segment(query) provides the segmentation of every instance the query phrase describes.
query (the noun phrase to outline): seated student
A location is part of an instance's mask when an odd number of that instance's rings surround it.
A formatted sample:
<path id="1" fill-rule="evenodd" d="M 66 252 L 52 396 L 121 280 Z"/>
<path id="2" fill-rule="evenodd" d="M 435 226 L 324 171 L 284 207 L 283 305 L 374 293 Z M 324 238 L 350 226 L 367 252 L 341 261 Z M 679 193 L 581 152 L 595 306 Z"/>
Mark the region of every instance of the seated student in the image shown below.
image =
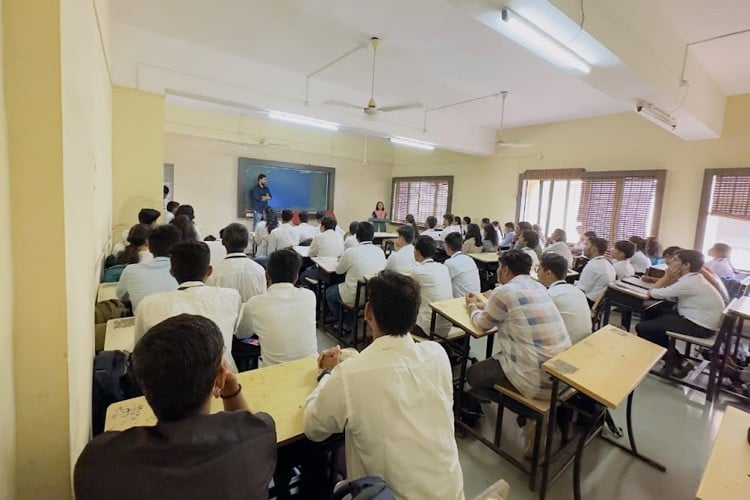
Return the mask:
<path id="1" fill-rule="evenodd" d="M 432 314 L 431 303 L 453 298 L 450 274 L 446 266 L 433 260 L 437 247 L 435 240 L 422 234 L 415 242 L 413 254 L 418 264 L 409 275 L 419 284 L 420 289 L 421 303 L 416 323 L 413 332 L 421 336 L 429 336 Z M 451 325 L 446 319 L 438 316 L 435 327 L 435 333 L 445 336 L 449 332 Z"/>
<path id="2" fill-rule="evenodd" d="M 646 256 L 645 251 L 646 240 L 637 236 L 632 236 L 628 239 L 636 245 L 636 251 L 631 259 L 631 263 L 636 274 L 643 274 L 651 265 L 651 260 Z"/>
<path id="3" fill-rule="evenodd" d="M 219 328 L 209 319 L 196 315 L 182 314 L 157 323 L 137 343 L 132 358 L 132 368 L 139 386 L 158 420 L 153 427 L 133 427 L 127 430 L 106 432 L 96 437 L 87 445 L 78 459 L 74 473 L 75 497 L 80 500 L 116 499 L 214 498 L 229 499 L 268 498 L 268 486 L 276 464 L 276 431 L 274 422 L 268 414 L 251 412 L 242 394 L 242 387 L 223 361 L 224 344 Z M 210 415 L 211 399 L 222 397 L 224 411 Z"/>
<path id="4" fill-rule="evenodd" d="M 482 238 L 479 226 L 476 224 L 469 224 L 466 231 L 464 241 L 462 248 L 462 252 L 466 254 L 475 253 L 482 253 L 483 249 Z"/>
<path id="5" fill-rule="evenodd" d="M 708 255 L 713 259 L 706 262 L 706 267 L 714 273 L 717 277 L 724 279 L 735 279 L 735 272 L 730 260 L 731 252 L 732 248 L 728 245 L 723 243 L 715 243 L 708 251 Z"/>
<path id="6" fill-rule="evenodd" d="M 344 250 L 354 247 L 358 246 L 359 242 L 356 235 L 357 233 L 358 221 L 352 221 L 349 226 L 349 230 L 345 237 L 344 242 Z"/>
<path id="7" fill-rule="evenodd" d="M 336 274 L 345 274 L 345 279 L 343 283 L 326 288 L 326 299 L 330 310 L 338 317 L 340 304 L 354 305 L 356 297 L 357 283 L 366 276 L 373 275 L 386 268 L 386 260 L 382 249 L 372 244 L 374 233 L 373 225 L 366 221 L 357 224 L 356 234 L 358 245 L 345 250 L 336 268 Z"/>
<path id="8" fill-rule="evenodd" d="M 433 216 L 428 216 L 425 222 L 427 229 L 421 233 L 424 235 L 429 236 L 436 240 L 441 240 L 441 233 L 435 229 L 437 225 L 437 218 Z"/>
<path id="9" fill-rule="evenodd" d="M 535 270 L 539 263 L 539 258 L 536 251 L 534 250 L 539 244 L 539 236 L 534 230 L 526 230 L 518 235 L 517 243 L 518 249 L 527 254 L 532 260 L 532 269 Z"/>
<path id="10" fill-rule="evenodd" d="M 443 229 L 440 234 L 440 238 L 444 241 L 445 237 L 449 234 L 453 232 L 457 232 L 460 234 L 462 234 L 460 223 L 456 225 L 454 222 L 454 218 L 453 214 L 448 213 L 443 215 Z"/>
<path id="11" fill-rule="evenodd" d="M 461 234 L 465 234 L 465 229 L 466 229 L 462 223 L 462 219 L 460 216 L 456 215 L 454 218 L 453 225 L 459 228 Z M 470 222 L 470 218 L 466 217 L 468 218 Z"/>
<path id="12" fill-rule="evenodd" d="M 303 210 L 298 213 L 299 223 L 296 227 L 299 237 L 300 243 L 308 243 L 317 236 L 320 231 L 319 228 L 309 224 L 309 212 Z"/>
<path id="13" fill-rule="evenodd" d="M 611 254 L 614 261 L 613 266 L 616 273 L 616 279 L 619 280 L 636 275 L 635 274 L 635 270 L 630 261 L 634 254 L 636 249 L 635 244 L 627 240 L 620 240 L 615 243 Z"/>
<path id="14" fill-rule="evenodd" d="M 504 224 L 505 232 L 499 244 L 500 248 L 504 248 L 512 246 L 515 239 L 515 224 L 512 222 L 507 222 Z M 492 223 L 497 228 L 498 224 Z"/>
<path id="15" fill-rule="evenodd" d="M 158 210 L 147 208 L 142 208 L 138 214 L 138 224 L 147 225 L 151 230 L 156 226 L 156 222 L 161 214 Z M 128 236 L 131 228 L 122 231 L 122 236 L 123 242 L 115 244 L 112 250 L 112 254 L 116 256 L 125 250 L 128 244 Z"/>
<path id="16" fill-rule="evenodd" d="M 411 225 L 414 231 L 414 235 L 415 239 L 419 236 L 419 228 L 417 225 L 415 218 L 413 214 L 407 214 L 405 218 L 405 222 L 410 225 Z"/>
<path id="17" fill-rule="evenodd" d="M 674 280 L 673 284 L 663 288 L 655 286 L 648 291 L 649 298 L 677 300 L 677 312 L 673 311 L 655 318 L 646 318 L 636 325 L 637 335 L 669 349 L 669 343 L 666 332 L 671 331 L 705 339 L 714 335 L 720 324 L 724 303 L 720 294 L 700 273 L 704 263 L 703 254 L 693 250 L 681 250 L 671 259 L 666 273 Z M 666 354 L 663 374 L 684 378 L 693 366 L 679 359 L 679 354 L 671 350 Z"/>
<path id="18" fill-rule="evenodd" d="M 198 226 L 195 222 L 195 214 L 194 209 L 192 205 L 180 205 L 177 209 L 175 213 L 175 218 L 183 215 L 187 216 L 193 225 L 197 241 L 202 241 L 203 237 L 200 230 Z"/>
<path id="19" fill-rule="evenodd" d="M 699 270 L 700 274 L 715 288 L 722 298 L 726 305 L 731 301 L 726 287 L 722 280 L 717 276 L 705 265 Z M 673 273 L 665 273 L 662 277 L 658 278 L 647 276 L 642 277 L 643 280 L 654 284 L 654 288 L 665 288 L 675 283 L 679 277 Z M 664 249 L 662 255 L 665 264 L 669 265 L 674 259 L 676 254 L 684 249 L 676 246 L 671 246 Z"/>
<path id="20" fill-rule="evenodd" d="M 255 257 L 267 257 L 269 254 L 267 250 L 268 248 L 268 238 L 271 232 L 276 229 L 279 225 L 277 212 L 271 207 L 266 207 L 263 212 L 263 220 L 259 222 L 256 226 L 254 234 L 254 239 L 256 247 Z"/>
<path id="21" fill-rule="evenodd" d="M 240 311 L 241 299 L 238 290 L 209 286 L 204 283 L 213 271 L 210 265 L 210 252 L 205 242 L 184 242 L 174 246 L 170 252 L 171 272 L 179 284 L 177 290 L 152 294 L 142 299 L 136 311 L 135 328 L 135 340 L 139 340 L 148 329 L 167 318 L 183 313 L 202 315 L 212 320 L 219 326 L 226 346 L 225 358 L 233 372 L 237 371 L 231 352 L 232 340 Z"/>
<path id="22" fill-rule="evenodd" d="M 484 224 L 482 229 L 483 233 L 482 244 L 482 252 L 497 252 L 499 245 L 498 236 L 495 228 L 489 223 Z"/>
<path id="23" fill-rule="evenodd" d="M 548 292 L 561 315 L 572 343 L 574 344 L 584 339 L 592 333 L 592 323 L 591 312 L 585 295 L 581 290 L 565 281 L 569 267 L 564 257 L 555 253 L 545 253 L 540 261 L 538 276 L 538 281 L 548 288 Z"/>
<path id="24" fill-rule="evenodd" d="M 124 269 L 121 276 L 116 289 L 116 296 L 122 300 L 130 300 L 134 314 L 143 298 L 154 293 L 171 291 L 178 287 L 178 282 L 170 272 L 170 262 L 169 257 L 173 247 L 182 241 L 180 231 L 173 225 L 167 224 L 158 227 L 150 233 L 148 243 L 149 248 L 154 257 L 151 261 L 130 265 Z"/>
<path id="25" fill-rule="evenodd" d="M 454 435 L 452 369 L 444 349 L 432 341 L 416 343 L 408 333 L 415 323 L 420 303 L 419 287 L 411 278 L 389 271 L 383 271 L 367 282 L 369 301 L 366 305 L 364 313 L 374 341 L 357 356 L 342 361 L 339 348 L 325 350 L 319 358 L 319 366 L 322 370 L 317 387 L 306 400 L 303 419 L 305 434 L 312 441 L 322 441 L 335 433 L 345 432 L 347 477 L 381 476 L 398 500 L 435 498 L 454 499 L 463 498 L 463 478 Z"/>
<path id="26" fill-rule="evenodd" d="M 319 227 L 319 233 L 313 239 L 309 249 L 309 257 L 339 257 L 344 251 L 344 242 L 340 234 L 335 231 L 337 223 L 336 218 L 329 216 L 324 216 Z"/>
<path id="27" fill-rule="evenodd" d="M 546 399 L 550 398 L 551 380 L 542 368 L 542 364 L 570 346 L 571 342 L 564 322 L 545 287 L 530 277 L 531 257 L 522 251 L 511 250 L 499 256 L 498 281 L 502 286 L 495 287 L 486 303 L 481 295 L 470 295 L 465 298 L 473 323 L 486 331 L 498 326 L 497 340 L 499 349 L 492 357 L 472 365 L 466 372 L 467 381 L 471 386 L 479 388 L 490 388 L 506 379 L 520 392 L 529 398 Z"/>
<path id="28" fill-rule="evenodd" d="M 254 334 L 259 337 L 262 356 L 262 364 L 266 366 L 317 355 L 316 316 L 316 296 L 311 290 L 295 287 L 302 258 L 292 249 L 283 249 L 275 252 L 269 257 L 267 276 L 270 284 L 267 293 L 254 296 L 245 303 L 237 331 L 237 337 L 248 337 Z"/>
<path id="29" fill-rule="evenodd" d="M 249 234 L 247 229 L 242 223 L 231 223 L 221 231 L 221 243 L 226 250 L 226 257 L 213 267 L 213 272 L 206 282 L 207 285 L 234 289 L 239 292 L 242 302 L 246 302 L 252 297 L 266 292 L 266 273 L 263 267 L 251 259 L 244 253 L 249 243 Z"/>
<path id="30" fill-rule="evenodd" d="M 539 243 L 542 247 L 546 246 L 547 242 L 547 241 L 543 233 L 543 231 L 540 225 L 538 224 L 533 224 L 532 226 L 532 230 L 536 232 L 538 234 L 539 238 Z"/>
<path id="31" fill-rule="evenodd" d="M 194 241 L 199 241 L 196 234 L 194 224 L 190 221 L 189 217 L 185 215 L 179 215 L 174 218 L 170 224 L 179 230 L 181 235 L 181 242 Z"/>
<path id="32" fill-rule="evenodd" d="M 553 253 L 558 254 L 564 257 L 568 263 L 569 267 L 572 268 L 573 264 L 573 256 L 570 247 L 567 242 L 567 233 L 562 229 L 556 228 L 549 237 L 547 241 L 548 246 L 544 249 L 544 253 Z"/>
<path id="33" fill-rule="evenodd" d="M 514 232 L 515 236 L 513 242 L 513 249 L 519 250 L 522 248 L 518 241 L 520 237 L 524 231 L 533 231 L 531 223 L 526 221 L 522 221 L 517 224 Z"/>
<path id="34" fill-rule="evenodd" d="M 645 252 L 646 256 L 650 259 L 650 265 L 657 265 L 663 262 L 662 259 L 662 247 L 657 238 L 653 236 L 651 236 L 646 239 L 645 244 Z"/>
<path id="35" fill-rule="evenodd" d="M 585 242 L 584 251 L 584 255 L 590 260 L 580 273 L 580 279 L 576 282 L 576 286 L 584 292 L 590 304 L 593 304 L 606 290 L 610 282 L 616 281 L 616 273 L 614 267 L 604 255 L 608 246 L 608 242 L 601 238 L 592 238 Z"/>
<path id="36" fill-rule="evenodd" d="M 324 210 L 316 211 L 316 218 L 320 224 L 325 216 L 329 216 L 337 220 L 337 219 L 333 211 L 328 212 Z M 335 230 L 344 240 L 345 237 L 345 233 L 342 227 L 337 224 Z"/>
<path id="37" fill-rule="evenodd" d="M 166 210 L 164 214 L 164 222 L 168 224 L 175 218 L 175 214 L 180 205 L 177 201 L 169 201 L 166 206 Z"/>
<path id="38" fill-rule="evenodd" d="M 411 272 L 417 265 L 414 255 L 414 231 L 411 225 L 402 225 L 397 230 L 398 237 L 394 243 L 394 250 L 387 259 L 386 269 L 397 272 L 406 273 Z"/>
<path id="39" fill-rule="evenodd" d="M 141 262 L 147 262 L 153 259 L 153 255 L 148 249 L 148 238 L 152 227 L 144 224 L 137 224 L 130 229 L 127 238 L 127 246 L 118 254 L 114 260 L 114 264 L 105 269 L 102 282 L 118 282 L 124 269 L 129 265 Z"/>
<path id="40" fill-rule="evenodd" d="M 300 240 L 300 236 L 296 228 L 291 222 L 294 214 L 292 210 L 288 209 L 284 209 L 281 213 L 282 224 L 278 226 L 275 230 L 271 230 L 267 240 L 268 241 L 266 250 L 269 255 L 277 250 L 294 246 L 299 244 Z"/>
<path id="41" fill-rule="evenodd" d="M 478 268 L 474 259 L 466 255 L 461 251 L 462 245 L 462 239 L 456 232 L 446 237 L 445 244 L 445 251 L 449 257 L 444 264 L 448 268 L 452 286 L 452 293 L 454 298 L 463 297 L 471 293 L 480 294 L 481 288 Z"/>

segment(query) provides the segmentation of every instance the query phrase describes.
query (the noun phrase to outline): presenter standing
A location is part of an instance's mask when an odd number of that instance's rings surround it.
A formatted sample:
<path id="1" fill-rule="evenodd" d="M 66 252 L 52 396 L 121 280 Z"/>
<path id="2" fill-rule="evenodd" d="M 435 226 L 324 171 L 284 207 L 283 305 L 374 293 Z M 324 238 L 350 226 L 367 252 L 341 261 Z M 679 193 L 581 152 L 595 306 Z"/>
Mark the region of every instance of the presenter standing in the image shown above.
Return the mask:
<path id="1" fill-rule="evenodd" d="M 371 215 L 372 218 L 381 219 L 385 219 L 387 214 L 385 210 L 384 204 L 383 201 L 377 201 L 376 206 Z"/>
<path id="2" fill-rule="evenodd" d="M 264 209 L 268 206 L 268 202 L 272 197 L 271 193 L 267 185 L 267 175 L 262 173 L 258 175 L 257 182 L 250 191 L 250 200 L 253 213 L 253 232 L 261 219 Z"/>

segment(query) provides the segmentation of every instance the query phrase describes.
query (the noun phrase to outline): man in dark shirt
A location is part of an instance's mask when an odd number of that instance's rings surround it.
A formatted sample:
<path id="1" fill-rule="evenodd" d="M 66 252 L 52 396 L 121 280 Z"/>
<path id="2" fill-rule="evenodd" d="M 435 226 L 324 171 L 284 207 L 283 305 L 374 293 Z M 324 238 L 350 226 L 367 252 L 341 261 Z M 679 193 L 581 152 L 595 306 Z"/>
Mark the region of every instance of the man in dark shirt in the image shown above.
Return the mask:
<path id="1" fill-rule="evenodd" d="M 264 210 L 268 204 L 268 200 L 272 198 L 271 192 L 267 186 L 267 175 L 262 173 L 258 175 L 257 184 L 252 187 L 250 191 L 250 201 L 253 214 L 253 231 L 255 229 L 262 216 Z"/>
<path id="2" fill-rule="evenodd" d="M 165 320 L 151 328 L 137 344 L 133 354 L 133 370 L 137 381 L 158 421 L 154 427 L 135 427 L 119 432 L 104 432 L 87 445 L 77 462 L 74 474 L 74 486 L 77 499 L 139 499 L 264 499 L 268 497 L 268 485 L 276 464 L 276 426 L 268 414 L 250 412 L 242 394 L 242 388 L 223 360 L 224 341 L 216 324 L 202 316 L 183 314 Z M 224 412 L 209 415 L 212 396 L 223 400 Z"/>

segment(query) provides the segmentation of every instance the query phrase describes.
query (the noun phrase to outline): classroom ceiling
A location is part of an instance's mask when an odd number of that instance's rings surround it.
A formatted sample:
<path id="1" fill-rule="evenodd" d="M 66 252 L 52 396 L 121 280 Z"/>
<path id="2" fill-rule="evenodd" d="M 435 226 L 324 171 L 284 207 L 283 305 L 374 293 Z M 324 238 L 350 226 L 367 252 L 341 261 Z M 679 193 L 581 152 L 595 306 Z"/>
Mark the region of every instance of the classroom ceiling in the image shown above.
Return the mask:
<path id="1" fill-rule="evenodd" d="M 112 0 L 113 40 L 113 79 L 117 84 L 158 91 L 206 103 L 237 105 L 238 109 L 279 110 L 336 121 L 358 132 L 382 136 L 397 135 L 428 140 L 448 149 L 478 154 L 492 154 L 499 121 L 499 100 L 495 97 L 424 114 L 424 110 L 509 90 L 504 126 L 509 128 L 633 110 L 636 99 L 644 98 L 670 109 L 678 102 L 680 124 L 677 134 L 685 138 L 704 138 L 716 134 L 716 116 L 701 117 L 699 112 L 713 96 L 750 91 L 750 80 L 738 68 L 748 60 L 731 61 L 703 45 L 695 48 L 696 71 L 716 72 L 715 80 L 722 92 L 714 92 L 710 77 L 702 90 L 692 85 L 688 100 L 676 84 L 684 42 L 721 33 L 750 19 L 750 2 L 679 0 L 634 0 L 673 28 L 670 78 L 664 78 L 662 64 L 647 59 L 657 53 L 652 46 L 635 48 L 620 43 L 639 28 L 639 11 L 628 17 L 616 0 L 589 1 L 497 0 L 319 0 Z M 546 16 L 567 21 L 571 42 L 598 41 L 611 50 L 609 63 L 584 78 L 561 70 L 500 35 L 482 17 L 488 12 L 496 12 L 504 5 L 530 16 Z M 377 66 L 375 96 L 380 107 L 418 100 L 425 108 L 364 117 L 361 111 L 329 106 L 324 101 L 334 99 L 365 105 L 369 97 L 371 51 L 361 49 L 309 79 L 309 102 L 305 105 L 307 76 L 375 35 L 381 37 Z M 608 16 L 631 30 L 621 35 L 607 29 Z M 580 27 L 582 4 L 586 22 Z M 718 4 L 721 16 L 712 11 Z"/>

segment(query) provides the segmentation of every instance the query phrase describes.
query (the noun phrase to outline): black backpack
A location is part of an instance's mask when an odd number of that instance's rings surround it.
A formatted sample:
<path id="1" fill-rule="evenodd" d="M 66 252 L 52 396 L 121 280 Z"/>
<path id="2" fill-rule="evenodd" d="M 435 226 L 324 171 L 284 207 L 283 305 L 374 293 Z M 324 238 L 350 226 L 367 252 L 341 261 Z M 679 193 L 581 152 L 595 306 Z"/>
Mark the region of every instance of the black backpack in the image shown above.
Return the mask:
<path id="1" fill-rule="evenodd" d="M 110 404 L 127 399 L 143 395 L 129 369 L 130 359 L 130 354 L 119 350 L 114 351 L 101 351 L 94 357 L 92 397 L 92 429 L 94 437 L 103 432 L 106 418 L 106 411 Z"/>
<path id="2" fill-rule="evenodd" d="M 368 476 L 358 479 L 347 481 L 336 490 L 330 500 L 343 500 L 348 494 L 352 500 L 394 500 L 393 494 L 381 477 Z"/>

